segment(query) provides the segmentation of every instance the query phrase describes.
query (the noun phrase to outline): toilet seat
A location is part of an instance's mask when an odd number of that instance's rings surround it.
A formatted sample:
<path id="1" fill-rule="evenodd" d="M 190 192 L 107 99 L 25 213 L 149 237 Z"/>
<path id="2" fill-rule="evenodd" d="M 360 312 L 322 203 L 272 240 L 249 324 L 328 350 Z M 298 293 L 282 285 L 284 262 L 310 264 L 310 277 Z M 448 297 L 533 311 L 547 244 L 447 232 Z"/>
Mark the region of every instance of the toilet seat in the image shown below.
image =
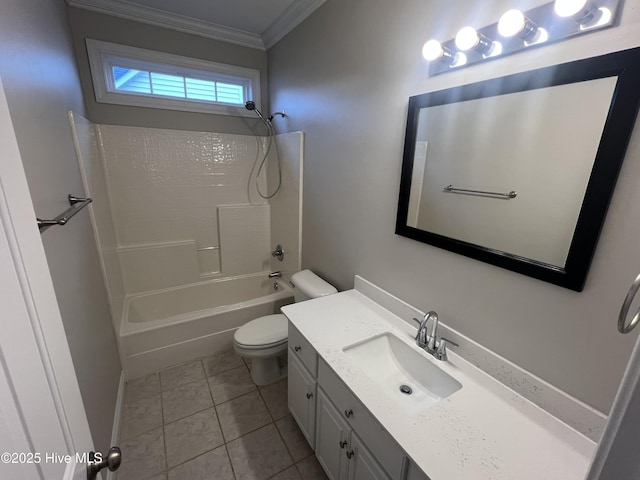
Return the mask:
<path id="1" fill-rule="evenodd" d="M 288 329 L 288 322 L 286 316 L 282 314 L 274 314 L 257 318 L 247 323 L 238 329 L 234 335 L 234 340 L 236 344 L 244 349 L 263 349 L 273 347 L 287 343 Z"/>

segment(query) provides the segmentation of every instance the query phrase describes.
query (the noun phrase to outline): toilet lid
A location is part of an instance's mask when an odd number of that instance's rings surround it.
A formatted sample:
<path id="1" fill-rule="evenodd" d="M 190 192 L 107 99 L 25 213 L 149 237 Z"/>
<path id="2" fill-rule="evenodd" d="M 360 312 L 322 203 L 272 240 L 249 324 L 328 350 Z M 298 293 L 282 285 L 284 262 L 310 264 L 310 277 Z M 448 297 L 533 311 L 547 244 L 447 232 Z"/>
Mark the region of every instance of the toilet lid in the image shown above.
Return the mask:
<path id="1" fill-rule="evenodd" d="M 280 343 L 287 340 L 288 330 L 287 318 L 282 314 L 275 314 L 257 318 L 247 323 L 238 329 L 233 336 L 237 344 L 252 347 L 267 346 Z"/>

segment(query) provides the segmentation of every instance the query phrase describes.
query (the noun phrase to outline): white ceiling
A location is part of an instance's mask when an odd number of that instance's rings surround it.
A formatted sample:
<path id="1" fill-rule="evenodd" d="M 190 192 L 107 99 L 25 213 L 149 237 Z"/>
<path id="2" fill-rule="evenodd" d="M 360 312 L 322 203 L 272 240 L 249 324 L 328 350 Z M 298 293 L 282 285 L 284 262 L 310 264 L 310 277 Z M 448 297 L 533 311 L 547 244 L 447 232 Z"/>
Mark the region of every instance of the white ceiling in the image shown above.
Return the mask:
<path id="1" fill-rule="evenodd" d="M 261 49 L 269 48 L 310 15 L 327 0 L 146 0 L 66 0 L 70 6 L 87 9 L 190 33 Z"/>

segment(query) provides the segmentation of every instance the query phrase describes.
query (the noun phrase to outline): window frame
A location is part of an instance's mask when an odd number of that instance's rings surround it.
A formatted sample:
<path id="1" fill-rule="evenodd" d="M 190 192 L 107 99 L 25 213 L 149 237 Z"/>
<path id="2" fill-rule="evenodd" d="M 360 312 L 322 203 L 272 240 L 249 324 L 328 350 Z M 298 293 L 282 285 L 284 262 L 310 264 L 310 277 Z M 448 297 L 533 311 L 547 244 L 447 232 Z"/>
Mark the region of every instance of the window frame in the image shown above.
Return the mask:
<path id="1" fill-rule="evenodd" d="M 245 88 L 246 96 L 245 100 L 251 99 L 261 109 L 260 80 L 260 70 L 193 58 L 91 39 L 86 39 L 86 43 L 96 102 L 101 103 L 202 113 L 248 117 L 253 117 L 254 113 L 246 110 L 244 106 L 225 103 L 123 91 L 116 90 L 112 70 L 113 66 L 136 69 L 170 75 L 176 75 L 200 80 L 230 82 L 236 83 L 240 80 Z"/>

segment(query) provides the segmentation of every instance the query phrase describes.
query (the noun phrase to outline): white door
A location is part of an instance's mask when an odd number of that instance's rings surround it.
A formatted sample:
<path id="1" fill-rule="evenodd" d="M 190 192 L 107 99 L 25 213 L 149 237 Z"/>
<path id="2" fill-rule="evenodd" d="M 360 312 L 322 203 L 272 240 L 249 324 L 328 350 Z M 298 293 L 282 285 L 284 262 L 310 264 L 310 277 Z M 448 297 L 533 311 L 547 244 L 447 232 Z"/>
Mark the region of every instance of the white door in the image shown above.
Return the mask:
<path id="1" fill-rule="evenodd" d="M 86 479 L 85 454 L 93 449 L 91 436 L 42 244 L 36 224 L 36 217 L 30 196 L 2 84 L 0 79 L 0 379 L 0 478 L 4 480 L 29 480 Z"/>
<path id="2" fill-rule="evenodd" d="M 635 480 L 640 479 L 640 458 L 638 454 L 640 443 L 640 337 L 638 337 L 612 407 L 609 418 L 586 480 Z"/>

